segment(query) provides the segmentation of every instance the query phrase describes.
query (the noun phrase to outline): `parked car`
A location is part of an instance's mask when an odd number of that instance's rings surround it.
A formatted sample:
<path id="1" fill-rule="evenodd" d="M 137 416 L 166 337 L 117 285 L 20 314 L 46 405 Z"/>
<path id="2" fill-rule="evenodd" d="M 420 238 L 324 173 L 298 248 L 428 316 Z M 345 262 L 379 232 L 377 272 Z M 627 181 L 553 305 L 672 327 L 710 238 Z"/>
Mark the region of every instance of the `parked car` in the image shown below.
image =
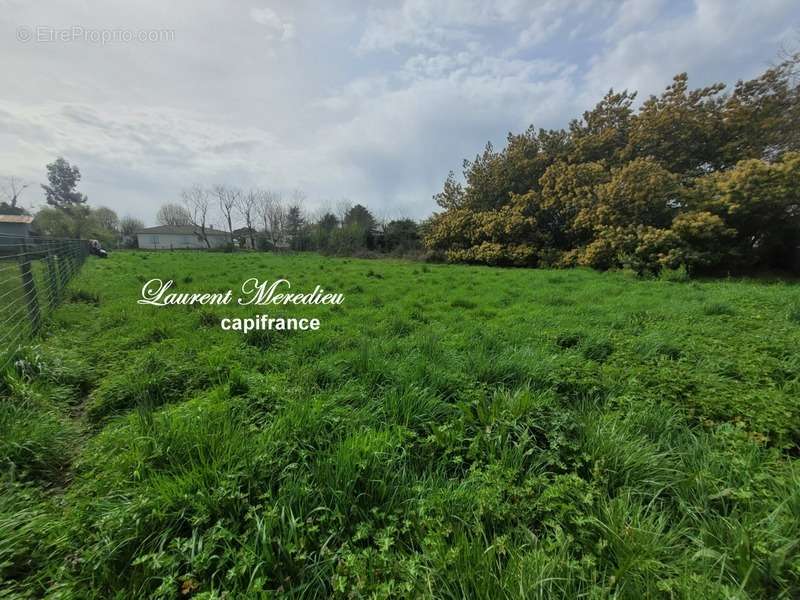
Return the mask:
<path id="1" fill-rule="evenodd" d="M 89 250 L 90 254 L 97 256 L 101 258 L 107 258 L 108 252 L 104 249 L 102 247 L 99 241 L 94 239 L 89 241 Z"/>

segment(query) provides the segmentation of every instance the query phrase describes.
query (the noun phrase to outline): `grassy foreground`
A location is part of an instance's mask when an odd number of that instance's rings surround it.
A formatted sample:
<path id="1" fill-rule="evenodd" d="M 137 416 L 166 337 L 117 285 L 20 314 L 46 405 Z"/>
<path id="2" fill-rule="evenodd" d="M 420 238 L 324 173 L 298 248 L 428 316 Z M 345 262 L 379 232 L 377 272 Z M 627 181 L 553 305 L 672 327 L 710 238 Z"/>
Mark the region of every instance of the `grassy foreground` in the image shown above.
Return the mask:
<path id="1" fill-rule="evenodd" d="M 14 371 L 7 373 L 0 403 L 0 597 L 104 598 L 419 597 L 452 598 L 768 598 L 800 596 L 800 286 L 784 283 L 639 281 L 620 273 L 503 269 L 259 254 L 118 253 L 105 261 L 90 259 L 38 344 L 22 351 Z M 251 277 L 288 279 L 296 290 L 311 291 L 317 284 L 346 295 L 339 307 L 242 308 L 137 306 L 142 283 L 150 278 L 175 279 L 176 291 L 224 291 Z M 219 318 L 263 313 L 321 318 L 320 332 L 222 332 Z"/>

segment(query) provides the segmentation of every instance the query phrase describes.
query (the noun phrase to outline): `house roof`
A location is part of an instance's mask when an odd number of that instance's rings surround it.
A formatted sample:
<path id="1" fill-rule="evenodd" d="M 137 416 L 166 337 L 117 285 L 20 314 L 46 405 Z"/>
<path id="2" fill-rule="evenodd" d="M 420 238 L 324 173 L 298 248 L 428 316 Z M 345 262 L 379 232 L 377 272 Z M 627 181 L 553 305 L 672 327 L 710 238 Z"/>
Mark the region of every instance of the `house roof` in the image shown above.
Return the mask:
<path id="1" fill-rule="evenodd" d="M 161 225 L 163 226 L 158 226 L 141 229 L 136 232 L 138 234 L 163 234 L 186 235 L 197 235 L 199 232 L 199 227 L 191 226 L 177 226 Z M 228 232 L 213 229 L 206 226 L 205 231 L 206 235 L 211 236 L 229 236 Z"/>
<path id="2" fill-rule="evenodd" d="M 34 217 L 29 215 L 14 215 L 0 214 L 0 223 L 10 223 L 29 224 L 33 221 Z"/>
<path id="3" fill-rule="evenodd" d="M 253 228 L 243 227 L 242 228 L 234 229 L 233 232 L 234 235 L 237 235 L 253 233 L 253 234 L 258 233 L 256 229 Z"/>

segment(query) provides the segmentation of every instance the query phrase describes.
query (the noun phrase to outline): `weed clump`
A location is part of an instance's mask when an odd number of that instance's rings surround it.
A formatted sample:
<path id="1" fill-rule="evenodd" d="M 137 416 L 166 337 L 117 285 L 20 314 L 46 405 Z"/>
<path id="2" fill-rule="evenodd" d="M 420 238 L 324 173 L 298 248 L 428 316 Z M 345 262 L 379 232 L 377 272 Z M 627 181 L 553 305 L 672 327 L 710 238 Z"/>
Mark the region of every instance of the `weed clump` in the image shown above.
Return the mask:
<path id="1" fill-rule="evenodd" d="M 465 298 L 456 298 L 449 304 L 453 308 L 460 308 L 468 310 L 476 308 L 477 304 L 473 301 L 469 300 Z"/>
<path id="2" fill-rule="evenodd" d="M 665 358 L 669 360 L 678 360 L 683 356 L 684 352 L 682 348 L 674 343 L 650 336 L 652 337 L 645 337 L 639 340 L 635 347 L 638 354 L 644 358 L 651 359 Z"/>
<path id="3" fill-rule="evenodd" d="M 659 280 L 675 283 L 685 283 L 691 279 L 686 267 L 682 265 L 673 269 L 662 269 L 659 273 Z"/>
<path id="4" fill-rule="evenodd" d="M 108 375 L 92 393 L 87 404 L 87 417 L 94 422 L 98 422 L 111 415 L 143 405 L 156 407 L 185 398 L 189 391 L 210 383 L 211 377 L 198 362 L 197 351 L 187 349 L 171 348 L 156 344 L 152 349 L 137 357 L 123 371 Z"/>
<path id="5" fill-rule="evenodd" d="M 279 332 L 271 329 L 254 329 L 244 334 L 243 339 L 246 344 L 261 350 L 267 350 L 273 347 L 279 340 Z"/>
<path id="6" fill-rule="evenodd" d="M 220 317 L 215 313 L 211 311 L 205 309 L 201 309 L 198 313 L 198 321 L 201 327 L 207 328 L 214 327 L 218 325 L 220 321 Z"/>
<path id="7" fill-rule="evenodd" d="M 796 304 L 790 308 L 788 316 L 790 322 L 792 322 L 796 324 L 800 324 L 800 304 Z"/>
<path id="8" fill-rule="evenodd" d="M 141 341 L 144 343 L 152 344 L 156 344 L 170 337 L 169 331 L 164 327 L 159 325 L 154 327 L 144 335 Z"/>
<path id="9" fill-rule="evenodd" d="M 614 345 L 609 340 L 601 339 L 596 339 L 592 340 L 588 340 L 581 345 L 583 355 L 587 358 L 599 362 L 603 362 L 607 360 L 614 351 Z"/>
<path id="10" fill-rule="evenodd" d="M 395 316 L 389 321 L 387 329 L 390 335 L 401 337 L 409 335 L 414 330 L 414 325 L 408 320 L 399 316 Z"/>
<path id="11" fill-rule="evenodd" d="M 0 471 L 8 481 L 29 481 L 40 482 L 46 486 L 59 480 L 61 472 L 70 460 L 73 445 L 77 438 L 77 428 L 51 403 L 32 386 L 10 375 L 6 382 L 7 389 L 4 394 L 0 394 Z"/>
<path id="12" fill-rule="evenodd" d="M 556 344 L 559 348 L 564 349 L 569 349 L 577 347 L 583 339 L 583 334 L 577 333 L 566 333 L 564 334 L 560 334 L 556 339 Z"/>
<path id="13" fill-rule="evenodd" d="M 83 289 L 78 289 L 76 290 L 70 290 L 67 298 L 68 302 L 75 303 L 83 303 L 95 306 L 100 306 L 100 299 L 99 294 Z"/>
<path id="14" fill-rule="evenodd" d="M 726 303 L 720 302 L 715 302 L 704 306 L 703 311 L 704 314 L 710 316 L 731 316 L 735 314 L 733 307 Z"/>

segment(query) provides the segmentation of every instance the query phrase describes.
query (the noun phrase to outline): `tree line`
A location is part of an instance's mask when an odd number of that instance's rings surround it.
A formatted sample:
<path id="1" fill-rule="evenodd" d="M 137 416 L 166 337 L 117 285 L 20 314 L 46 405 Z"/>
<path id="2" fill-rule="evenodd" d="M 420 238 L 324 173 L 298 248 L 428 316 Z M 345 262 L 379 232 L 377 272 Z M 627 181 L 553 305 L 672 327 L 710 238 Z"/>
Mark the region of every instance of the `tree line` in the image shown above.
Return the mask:
<path id="1" fill-rule="evenodd" d="M 335 212 L 331 210 L 309 211 L 305 204 L 306 195 L 297 189 L 286 200 L 281 192 L 260 188 L 243 189 L 223 184 L 217 184 L 210 187 L 194 185 L 182 191 L 182 203 L 167 203 L 158 210 L 157 221 L 160 225 L 191 226 L 210 249 L 207 232 L 211 229 L 222 229 L 228 232 L 231 246 L 236 244 L 264 250 L 283 249 L 351 255 L 368 252 L 406 254 L 421 250 L 421 236 L 418 224 L 410 219 L 378 220 L 366 206 L 341 201 Z M 210 223 L 222 221 L 222 227 L 213 227 Z"/>
<path id="2" fill-rule="evenodd" d="M 722 83 L 690 90 L 686 73 L 678 75 L 660 96 L 651 96 L 634 110 L 635 92 L 610 90 L 596 106 L 561 130 L 529 130 L 508 136 L 506 146 L 498 152 L 489 144 L 473 161 L 464 161 L 463 183 L 451 172 L 435 199 L 440 209 L 425 226 L 424 245 L 451 260 L 486 264 L 565 267 L 583 265 L 601 269 L 627 267 L 643 273 L 682 266 L 692 273 L 764 269 L 798 269 L 800 262 L 800 92 L 798 81 L 799 54 L 794 54 L 751 81 L 739 81 L 728 95 Z"/>
<path id="3" fill-rule="evenodd" d="M 421 237 L 418 224 L 410 219 L 379 220 L 363 205 L 341 201 L 336 212 L 324 210 L 313 213 L 305 206 L 306 196 L 298 189 L 285 198 L 281 192 L 259 188 L 243 189 L 227 184 L 217 184 L 207 187 L 196 184 L 182 190 L 180 202 L 163 204 L 158 211 L 155 219 L 159 225 L 190 228 L 210 249 L 209 231 L 225 230 L 230 237 L 229 247 L 240 246 L 263 250 L 284 249 L 351 255 L 371 252 L 409 255 L 421 249 Z M 48 204 L 36 213 L 32 226 L 34 234 L 48 237 L 97 239 L 108 247 L 136 247 L 136 233 L 145 228 L 142 221 L 130 216 L 119 217 L 111 208 L 89 206 L 87 196 L 76 190 L 82 175 L 77 167 L 60 157 L 47 166 L 47 184 L 42 186 Z M 20 194 L 31 185 L 13 177 L 2 187 L 3 199 L 0 203 L 0 214 L 27 214 L 19 203 Z"/>

